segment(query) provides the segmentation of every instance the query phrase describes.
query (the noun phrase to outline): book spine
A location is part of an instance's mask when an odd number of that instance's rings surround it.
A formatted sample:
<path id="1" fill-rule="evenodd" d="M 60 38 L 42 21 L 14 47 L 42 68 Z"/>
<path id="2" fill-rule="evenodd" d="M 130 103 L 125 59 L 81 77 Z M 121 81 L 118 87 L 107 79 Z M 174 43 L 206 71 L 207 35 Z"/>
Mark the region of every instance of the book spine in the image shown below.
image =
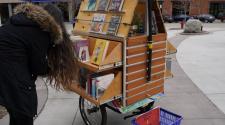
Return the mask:
<path id="1" fill-rule="evenodd" d="M 88 94 L 91 95 L 92 93 L 91 94 L 92 90 L 92 80 L 90 76 L 89 79 L 88 90 Z"/>
<path id="2" fill-rule="evenodd" d="M 91 88 L 92 92 L 91 93 L 93 94 L 91 94 L 93 98 L 96 98 L 96 78 L 92 78 L 92 88 L 91 86 L 92 90 Z"/>
<path id="3" fill-rule="evenodd" d="M 96 99 L 98 99 L 101 95 L 101 93 L 99 93 L 99 82 L 101 81 L 97 80 L 96 81 Z"/>

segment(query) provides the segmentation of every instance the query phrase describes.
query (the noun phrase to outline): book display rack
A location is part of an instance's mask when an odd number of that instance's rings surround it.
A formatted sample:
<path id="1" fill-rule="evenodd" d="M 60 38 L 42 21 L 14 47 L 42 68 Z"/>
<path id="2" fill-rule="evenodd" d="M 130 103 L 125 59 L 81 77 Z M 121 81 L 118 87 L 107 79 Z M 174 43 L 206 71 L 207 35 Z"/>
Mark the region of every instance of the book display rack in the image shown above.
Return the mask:
<path id="1" fill-rule="evenodd" d="M 109 85 L 105 89 L 102 94 L 99 95 L 98 90 L 98 84 L 96 90 L 90 89 L 90 85 L 93 88 L 88 82 L 89 81 L 93 82 L 93 78 L 87 80 L 85 87 L 79 84 L 72 84 L 71 89 L 82 97 L 96 105 L 102 105 L 117 99 L 121 100 L 121 107 L 126 111 L 131 111 L 125 108 L 133 105 L 137 108 L 145 104 L 140 102 L 164 92 L 164 87 L 166 68 L 166 62 L 165 58 L 167 53 L 167 35 L 162 18 L 162 16 L 156 0 L 153 0 L 152 10 L 153 20 L 149 22 L 148 4 L 148 0 L 83 0 L 81 4 L 80 10 L 76 20 L 76 24 L 72 34 L 81 36 L 83 39 L 87 39 L 90 57 L 90 61 L 85 62 L 79 61 L 80 67 L 84 68 L 94 75 L 96 81 L 97 77 L 105 77 L 103 75 L 114 74 L 113 80 L 111 80 Z M 149 29 L 150 25 L 154 28 Z M 95 96 L 92 95 L 93 91 Z M 101 83 L 101 80 L 97 82 Z"/>

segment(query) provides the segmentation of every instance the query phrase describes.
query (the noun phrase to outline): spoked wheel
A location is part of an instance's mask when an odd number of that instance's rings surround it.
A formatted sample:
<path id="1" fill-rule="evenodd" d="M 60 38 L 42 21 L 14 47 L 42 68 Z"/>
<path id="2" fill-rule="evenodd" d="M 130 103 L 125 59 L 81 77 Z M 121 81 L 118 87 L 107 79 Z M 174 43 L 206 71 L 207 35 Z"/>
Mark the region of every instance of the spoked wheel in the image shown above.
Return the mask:
<path id="1" fill-rule="evenodd" d="M 106 108 L 103 106 L 101 106 L 99 107 L 85 99 L 81 97 L 80 97 L 79 101 L 79 105 L 80 111 L 82 118 L 86 125 L 106 125 L 107 121 L 107 117 Z"/>

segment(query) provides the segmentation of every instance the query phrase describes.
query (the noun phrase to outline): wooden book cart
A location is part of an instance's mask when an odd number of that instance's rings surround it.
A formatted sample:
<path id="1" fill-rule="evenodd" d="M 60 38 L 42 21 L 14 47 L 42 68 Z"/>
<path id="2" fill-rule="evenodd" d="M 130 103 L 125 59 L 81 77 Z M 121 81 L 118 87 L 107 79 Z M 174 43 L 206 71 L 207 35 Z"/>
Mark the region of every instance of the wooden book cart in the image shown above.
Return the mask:
<path id="1" fill-rule="evenodd" d="M 90 40 L 89 49 L 91 56 L 95 45 L 95 39 L 103 39 L 111 41 L 109 47 L 105 60 L 98 66 L 94 65 L 89 62 L 84 63 L 80 61 L 80 66 L 89 70 L 95 73 L 103 73 L 115 72 L 115 78 L 112 82 L 108 88 L 100 98 L 96 99 L 91 96 L 92 95 L 87 94 L 85 88 L 83 88 L 78 84 L 74 83 L 71 87 L 71 90 L 80 95 L 84 99 L 89 101 L 97 106 L 101 106 L 111 102 L 114 100 L 119 99 L 121 100 L 121 104 L 124 110 L 123 114 L 129 111 L 132 111 L 146 104 L 145 103 L 141 103 L 143 100 L 152 98 L 164 92 L 164 87 L 166 67 L 166 63 L 165 59 L 167 52 L 167 35 L 160 10 L 158 4 L 156 0 L 125 0 L 121 12 L 97 11 L 87 11 L 86 8 L 89 0 L 82 0 L 82 1 L 79 13 L 76 19 L 76 24 L 72 34 L 79 35 Z M 110 18 L 115 15 L 119 15 L 122 17 L 120 25 L 116 36 L 95 33 L 89 32 L 93 15 L 96 13 L 101 13 L 106 14 L 106 18 L 104 27 L 102 32 L 106 32 L 110 22 Z M 145 22 L 145 33 L 141 34 L 136 34 L 130 37 L 129 33 L 131 28 L 135 13 L 140 14 L 144 18 Z M 158 33 L 154 35 L 149 36 L 150 31 L 148 27 L 150 21 L 148 10 L 151 3 L 151 9 L 155 12 L 155 16 L 158 29 Z M 109 64 L 113 64 L 113 67 L 103 67 Z M 153 1 L 152 3 L 147 2 L 149 1 Z M 148 38 L 151 37 L 151 40 Z"/>

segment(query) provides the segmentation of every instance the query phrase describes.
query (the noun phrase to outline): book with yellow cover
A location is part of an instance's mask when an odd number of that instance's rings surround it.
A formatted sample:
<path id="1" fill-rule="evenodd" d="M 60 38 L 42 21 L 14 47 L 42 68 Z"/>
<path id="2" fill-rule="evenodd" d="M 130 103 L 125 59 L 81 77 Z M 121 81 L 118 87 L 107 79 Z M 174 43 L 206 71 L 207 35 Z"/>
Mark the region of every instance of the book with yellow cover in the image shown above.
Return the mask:
<path id="1" fill-rule="evenodd" d="M 98 65 L 100 65 L 103 60 L 105 59 L 107 51 L 109 45 L 109 41 L 101 39 L 97 39 L 96 42 L 92 57 L 91 58 L 91 63 Z"/>

